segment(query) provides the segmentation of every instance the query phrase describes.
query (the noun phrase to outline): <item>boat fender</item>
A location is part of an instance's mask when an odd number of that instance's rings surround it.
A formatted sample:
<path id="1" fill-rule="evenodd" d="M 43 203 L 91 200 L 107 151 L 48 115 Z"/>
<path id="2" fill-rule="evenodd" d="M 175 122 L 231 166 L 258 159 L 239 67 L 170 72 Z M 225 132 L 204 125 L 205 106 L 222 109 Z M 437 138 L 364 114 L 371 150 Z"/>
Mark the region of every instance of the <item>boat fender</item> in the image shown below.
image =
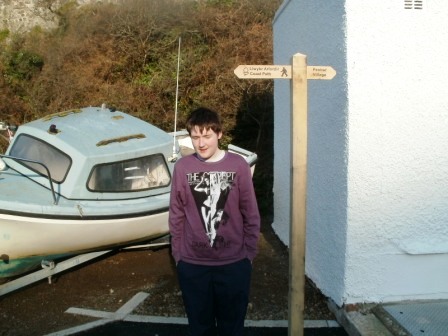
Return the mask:
<path id="1" fill-rule="evenodd" d="M 0 171 L 2 171 L 6 170 L 7 166 L 4 160 L 0 158 Z"/>

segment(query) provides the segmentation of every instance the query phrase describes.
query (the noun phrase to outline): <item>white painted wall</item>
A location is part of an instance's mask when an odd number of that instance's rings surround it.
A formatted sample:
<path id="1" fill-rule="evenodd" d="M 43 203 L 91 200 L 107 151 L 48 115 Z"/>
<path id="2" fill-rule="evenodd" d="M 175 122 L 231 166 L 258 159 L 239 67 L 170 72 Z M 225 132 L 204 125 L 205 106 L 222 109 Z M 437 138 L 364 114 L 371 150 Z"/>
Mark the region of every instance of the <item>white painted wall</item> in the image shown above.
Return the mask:
<path id="1" fill-rule="evenodd" d="M 395 301 L 411 299 L 448 299 L 448 66 L 448 2 L 440 0 L 423 0 L 423 9 L 404 9 L 404 1 L 378 0 L 374 2 L 354 0 L 291 0 L 283 2 L 274 22 L 274 64 L 288 64 L 292 55 L 298 52 L 308 55 L 308 65 L 331 65 L 339 72 L 333 81 L 308 81 L 309 128 L 306 272 L 322 291 L 339 305 L 346 303 Z M 288 127 L 290 91 L 288 81 L 277 80 L 275 84 L 274 189 L 274 227 L 281 239 L 288 243 L 289 227 L 289 150 L 284 149 L 289 140 Z"/>

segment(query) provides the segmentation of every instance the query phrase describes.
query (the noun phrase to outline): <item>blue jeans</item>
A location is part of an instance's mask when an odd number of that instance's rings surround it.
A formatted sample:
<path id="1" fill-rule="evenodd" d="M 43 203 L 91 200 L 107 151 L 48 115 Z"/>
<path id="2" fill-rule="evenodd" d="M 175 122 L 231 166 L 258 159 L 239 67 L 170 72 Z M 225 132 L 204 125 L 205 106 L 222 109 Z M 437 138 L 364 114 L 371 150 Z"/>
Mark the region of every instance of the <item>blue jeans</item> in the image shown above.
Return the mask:
<path id="1" fill-rule="evenodd" d="M 251 262 L 247 259 L 226 265 L 218 266 L 208 266 L 192 264 L 180 261 L 177 266 L 178 277 L 184 303 L 188 319 L 191 336 L 242 336 L 249 297 L 250 282 L 252 270 Z"/>

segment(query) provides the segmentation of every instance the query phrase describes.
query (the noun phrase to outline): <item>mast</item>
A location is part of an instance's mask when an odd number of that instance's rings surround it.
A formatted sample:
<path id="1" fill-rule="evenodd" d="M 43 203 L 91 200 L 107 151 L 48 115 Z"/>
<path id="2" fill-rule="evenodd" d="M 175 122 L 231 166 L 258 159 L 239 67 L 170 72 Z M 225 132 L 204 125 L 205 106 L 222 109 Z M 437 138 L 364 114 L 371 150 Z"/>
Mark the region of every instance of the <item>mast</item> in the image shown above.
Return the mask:
<path id="1" fill-rule="evenodd" d="M 181 40 L 181 36 L 179 36 L 178 47 L 178 60 L 177 65 L 176 84 L 175 105 L 175 115 L 174 124 L 173 145 L 173 150 L 172 157 L 170 158 L 173 162 L 177 160 L 176 138 L 177 128 L 177 118 L 178 102 L 179 82 L 180 60 Z"/>

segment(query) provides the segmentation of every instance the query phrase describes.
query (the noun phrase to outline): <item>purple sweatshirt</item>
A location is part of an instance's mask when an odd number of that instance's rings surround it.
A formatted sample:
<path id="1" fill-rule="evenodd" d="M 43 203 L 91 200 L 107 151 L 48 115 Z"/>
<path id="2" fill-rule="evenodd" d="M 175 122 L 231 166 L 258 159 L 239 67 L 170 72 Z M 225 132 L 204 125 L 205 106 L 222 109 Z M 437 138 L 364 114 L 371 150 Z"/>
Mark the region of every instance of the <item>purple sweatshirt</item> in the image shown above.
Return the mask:
<path id="1" fill-rule="evenodd" d="M 169 225 L 171 236 L 172 254 L 176 262 L 180 260 L 194 264 L 209 265 L 224 265 L 247 258 L 252 261 L 257 252 L 257 245 L 260 229 L 260 217 L 253 186 L 250 168 L 245 159 L 236 154 L 226 152 L 224 158 L 216 162 L 205 162 L 201 160 L 194 154 L 179 159 L 174 168 L 170 200 Z"/>

